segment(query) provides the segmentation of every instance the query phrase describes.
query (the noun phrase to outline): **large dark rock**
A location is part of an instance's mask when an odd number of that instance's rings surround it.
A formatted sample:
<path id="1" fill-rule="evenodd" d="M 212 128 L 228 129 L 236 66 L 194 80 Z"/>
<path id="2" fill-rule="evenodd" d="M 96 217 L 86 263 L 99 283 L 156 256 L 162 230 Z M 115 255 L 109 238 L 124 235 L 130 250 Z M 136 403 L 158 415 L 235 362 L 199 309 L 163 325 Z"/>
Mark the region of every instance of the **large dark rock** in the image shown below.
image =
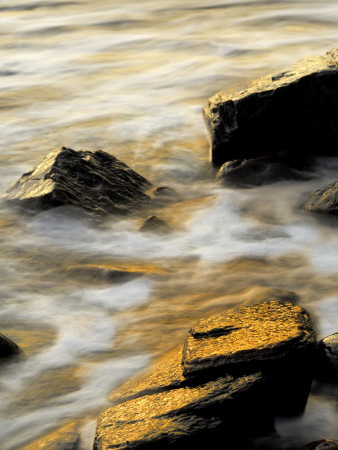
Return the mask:
<path id="1" fill-rule="evenodd" d="M 20 349 L 17 344 L 4 335 L 0 333 L 0 360 L 6 358 L 16 355 L 20 354 L 21 353 Z"/>
<path id="2" fill-rule="evenodd" d="M 201 450 L 208 448 L 218 448 L 222 445 L 228 449 L 237 448 L 242 448 L 240 443 L 249 436 L 256 435 L 271 429 L 272 425 L 272 417 L 266 393 L 264 379 L 260 373 L 240 377 L 226 376 L 200 385 L 166 390 L 156 394 L 145 395 L 112 407 L 99 415 L 94 447 L 95 450 L 107 450 L 113 448 L 124 449 L 181 449 L 193 448 Z"/>
<path id="3" fill-rule="evenodd" d="M 209 99 L 208 107 L 203 110 L 211 138 L 211 156 L 213 164 L 220 167 L 226 161 L 252 158 L 264 155 L 283 155 L 287 154 L 296 156 L 323 155 L 338 155 L 338 47 L 321 56 L 315 56 L 304 59 L 275 75 L 270 75 L 254 81 L 245 88 L 228 91 L 221 91 Z"/>
<path id="4" fill-rule="evenodd" d="M 320 213 L 332 214 L 337 215 L 338 213 L 338 181 L 337 181 L 315 191 L 309 198 L 305 204 L 305 208 L 310 211 Z"/>
<path id="5" fill-rule="evenodd" d="M 290 166 L 284 158 L 270 157 L 259 157 L 259 158 L 229 161 L 223 164 L 219 171 L 217 176 L 219 181 L 226 186 L 237 187 L 260 186 L 284 180 L 305 180 L 310 178 L 309 174 L 305 174 Z"/>
<path id="6" fill-rule="evenodd" d="M 271 385 L 271 394 L 278 413 L 286 415 L 300 414 L 305 407 L 313 376 L 313 363 L 315 358 L 316 338 L 311 319 L 308 313 L 302 308 L 293 304 L 276 301 L 272 301 L 226 311 L 201 320 L 190 330 L 183 352 L 183 375 L 187 378 L 201 378 L 230 373 L 241 374 L 255 372 L 260 370 L 269 378 Z"/>
<path id="7" fill-rule="evenodd" d="M 113 213 L 122 214 L 127 213 L 146 204 L 151 198 L 144 193 L 152 184 L 113 156 L 100 150 L 96 151 L 76 151 L 64 147 L 60 147 L 50 152 L 38 166 L 27 172 L 5 192 L 1 199 L 16 205 L 35 210 L 42 210 L 63 205 L 73 205 L 101 214 Z"/>
<path id="8" fill-rule="evenodd" d="M 321 380 L 326 381 L 334 382 L 338 382 L 338 333 L 329 336 L 319 342 L 318 349 L 318 359 L 316 371 L 316 377 Z"/>

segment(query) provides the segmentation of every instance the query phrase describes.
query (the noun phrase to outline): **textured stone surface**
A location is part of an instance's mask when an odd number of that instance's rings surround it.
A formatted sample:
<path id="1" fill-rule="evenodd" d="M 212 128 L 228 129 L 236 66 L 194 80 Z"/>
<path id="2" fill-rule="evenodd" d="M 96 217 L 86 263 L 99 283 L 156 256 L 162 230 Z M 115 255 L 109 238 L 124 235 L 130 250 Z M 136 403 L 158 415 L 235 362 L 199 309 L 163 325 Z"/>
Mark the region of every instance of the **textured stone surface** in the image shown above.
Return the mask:
<path id="1" fill-rule="evenodd" d="M 305 180 L 309 178 L 309 176 L 287 165 L 282 158 L 261 157 L 247 160 L 237 160 L 229 161 L 223 164 L 218 173 L 217 178 L 223 185 L 235 187 L 258 186 L 269 184 L 283 180 Z"/>
<path id="2" fill-rule="evenodd" d="M 241 90 L 221 91 L 210 98 L 204 113 L 211 139 L 211 155 L 214 165 L 220 166 L 227 161 L 252 158 L 263 155 L 284 154 L 307 156 L 312 155 L 338 155 L 338 47 L 323 55 L 306 58 L 277 74 L 260 78 Z"/>
<path id="3" fill-rule="evenodd" d="M 96 213 L 104 214 L 111 213 L 122 214 L 127 213 L 146 204 L 150 199 L 144 192 L 152 185 L 144 178 L 132 170 L 125 164 L 113 156 L 100 150 L 94 152 L 90 151 L 76 151 L 64 147 L 60 147 L 50 152 L 38 166 L 27 172 L 5 192 L 1 199 L 26 208 L 42 210 L 63 205 L 74 205 Z"/>
<path id="4" fill-rule="evenodd" d="M 316 441 L 309 443 L 302 447 L 301 448 L 300 450 L 338 450 L 338 442 L 337 440 L 325 439 L 321 439 L 323 440 Z"/>
<path id="5" fill-rule="evenodd" d="M 108 409 L 99 415 L 94 449 L 103 450 L 115 448 L 121 449 L 184 449 L 191 448 L 206 449 L 206 441 L 211 448 L 219 448 L 220 442 L 225 446 L 233 440 L 241 441 L 238 437 L 241 430 L 241 437 L 257 432 L 271 425 L 271 413 L 266 407 L 266 398 L 263 379 L 260 373 L 242 377 L 225 377 L 194 387 L 184 387 L 131 400 Z M 261 406 L 256 408 L 259 400 Z M 227 448 L 233 448 L 230 444 Z"/>
<path id="6" fill-rule="evenodd" d="M 171 227 L 164 221 L 156 216 L 152 215 L 147 218 L 143 224 L 139 229 L 139 231 L 144 232 L 151 232 L 159 234 L 166 234 L 171 232 L 169 231 L 172 231 Z"/>
<path id="7" fill-rule="evenodd" d="M 313 375 L 313 362 L 315 354 L 316 338 L 311 319 L 308 313 L 302 308 L 293 304 L 276 301 L 272 301 L 226 311 L 222 314 L 217 314 L 201 320 L 190 330 L 183 352 L 182 364 L 184 377 L 210 377 L 213 372 L 218 374 L 235 373 L 247 373 L 263 370 L 271 380 L 272 392 L 275 396 L 276 410 L 283 414 L 296 414 L 302 411 L 305 406 Z"/>
<path id="8" fill-rule="evenodd" d="M 38 439 L 22 448 L 22 450 L 74 450 L 78 449 L 79 439 L 80 441 L 79 427 L 77 422 L 73 422 L 62 427 Z"/>
<path id="9" fill-rule="evenodd" d="M 319 342 L 318 351 L 318 361 L 316 373 L 318 379 L 329 381 L 338 382 L 338 333 L 329 336 Z"/>
<path id="10" fill-rule="evenodd" d="M 17 344 L 14 343 L 14 342 L 4 335 L 0 333 L 0 359 L 6 358 L 12 356 L 12 355 L 16 355 L 20 353 L 20 350 Z"/>
<path id="11" fill-rule="evenodd" d="M 317 190 L 310 196 L 305 205 L 305 208 L 310 211 L 320 213 L 324 213 L 338 215 L 338 181 L 337 181 Z"/>

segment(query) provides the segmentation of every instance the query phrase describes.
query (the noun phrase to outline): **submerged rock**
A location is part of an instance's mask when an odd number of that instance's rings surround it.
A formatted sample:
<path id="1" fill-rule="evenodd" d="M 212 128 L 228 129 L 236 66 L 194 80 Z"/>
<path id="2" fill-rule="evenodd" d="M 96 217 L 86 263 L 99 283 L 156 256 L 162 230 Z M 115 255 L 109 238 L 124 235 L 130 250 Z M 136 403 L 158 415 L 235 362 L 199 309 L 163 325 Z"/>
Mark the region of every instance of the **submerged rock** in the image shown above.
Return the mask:
<path id="1" fill-rule="evenodd" d="M 308 313 L 302 308 L 293 304 L 276 301 L 267 302 L 235 309 L 200 320 L 190 331 L 184 347 L 182 363 L 184 376 L 196 378 L 210 378 L 212 374 L 241 373 L 251 373 L 260 370 L 269 378 L 271 385 L 271 392 L 277 412 L 286 415 L 300 414 L 305 407 L 313 375 L 313 363 L 315 355 L 316 338 L 311 319 Z"/>
<path id="2" fill-rule="evenodd" d="M 173 230 L 172 229 L 166 222 L 154 215 L 152 215 L 147 218 L 143 224 L 139 229 L 139 231 L 144 232 L 151 232 L 159 234 L 165 234 L 169 233 Z"/>
<path id="3" fill-rule="evenodd" d="M 127 449 L 181 449 L 194 448 L 198 449 L 213 448 L 218 448 L 221 444 L 227 448 L 241 448 L 236 445 L 249 435 L 258 434 L 264 429 L 271 428 L 272 417 L 269 408 L 265 407 L 267 400 L 264 388 L 264 380 L 260 374 L 254 374 L 247 376 L 240 377 L 226 376 L 198 386 L 177 388 L 151 395 L 146 395 L 126 402 L 108 409 L 99 415 L 94 450 L 104 450 L 112 448 Z M 259 401 L 260 407 L 256 408 Z"/>
<path id="4" fill-rule="evenodd" d="M 325 381 L 338 382 L 338 333 L 329 336 L 319 342 L 318 349 L 318 361 L 316 371 L 316 377 L 321 380 Z"/>
<path id="5" fill-rule="evenodd" d="M 96 213 L 105 214 L 111 213 L 124 214 L 144 206 L 151 198 L 144 193 L 151 186 L 150 182 L 113 156 L 100 150 L 92 152 L 83 150 L 77 151 L 64 147 L 60 147 L 49 153 L 40 164 L 25 174 L 7 190 L 1 198 L 12 204 L 35 210 L 42 210 L 64 205 L 74 205 Z"/>
<path id="6" fill-rule="evenodd" d="M 0 360 L 6 358 L 16 355 L 20 354 L 22 352 L 21 351 L 18 345 L 4 335 L 0 333 Z"/>
<path id="7" fill-rule="evenodd" d="M 269 157 L 261 157 L 252 159 L 238 160 L 229 161 L 223 164 L 217 175 L 218 179 L 223 185 L 228 186 L 240 187 L 265 185 L 284 180 L 304 180 L 309 179 L 309 175 L 304 174 L 298 170 L 287 165 L 283 158 Z"/>
<path id="8" fill-rule="evenodd" d="M 309 198 L 305 204 L 305 209 L 313 212 L 331 214 L 338 215 L 338 181 L 337 181 L 315 191 Z"/>
<path id="9" fill-rule="evenodd" d="M 227 161 L 253 158 L 266 155 L 291 155 L 308 157 L 310 155 L 338 155 L 338 47 L 323 55 L 306 58 L 298 62 L 291 67 L 275 75 L 270 75 L 254 81 L 244 89 L 219 92 L 209 99 L 208 107 L 203 109 L 211 140 L 211 157 L 214 165 L 220 166 Z"/>
<path id="10" fill-rule="evenodd" d="M 141 276 L 145 274 L 145 271 L 138 269 L 131 270 L 123 269 L 107 265 L 100 265 L 88 264 L 86 265 L 77 265 L 66 267 L 67 274 L 76 279 L 87 282 L 99 282 L 103 281 L 111 283 L 123 283 L 133 279 Z"/>
<path id="11" fill-rule="evenodd" d="M 22 450 L 74 450 L 78 449 L 80 438 L 79 425 L 77 422 L 73 422 L 62 427 L 38 439 L 22 448 Z"/>

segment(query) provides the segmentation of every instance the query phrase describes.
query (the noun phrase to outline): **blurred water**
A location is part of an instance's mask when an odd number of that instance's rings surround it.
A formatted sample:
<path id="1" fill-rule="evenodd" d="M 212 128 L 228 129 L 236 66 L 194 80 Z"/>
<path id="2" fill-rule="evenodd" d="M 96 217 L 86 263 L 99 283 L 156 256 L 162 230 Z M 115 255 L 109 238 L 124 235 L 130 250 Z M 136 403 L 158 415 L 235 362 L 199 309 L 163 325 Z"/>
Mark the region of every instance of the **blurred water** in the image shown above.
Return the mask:
<path id="1" fill-rule="evenodd" d="M 150 363 L 151 359 L 181 342 L 192 323 L 204 314 L 262 297 L 270 287 L 294 291 L 315 318 L 320 338 L 337 330 L 337 281 L 338 243 L 335 224 L 322 222 L 298 208 L 308 192 L 336 178 L 337 163 L 332 160 L 320 160 L 315 181 L 281 184 L 248 190 L 222 189 L 215 183 L 209 162 L 207 134 L 200 110 L 216 91 L 280 69 L 307 55 L 324 52 L 337 44 L 338 7 L 336 1 L 214 1 L 173 0 L 168 4 L 151 1 L 53 1 L 3 0 L 0 5 L 0 99 L 1 117 L 0 192 L 53 148 L 60 145 L 90 149 L 101 148 L 117 156 L 156 184 L 168 184 L 179 192 L 183 201 L 163 209 L 160 214 L 177 230 L 166 238 L 139 234 L 140 217 L 96 223 L 68 208 L 45 212 L 33 217 L 21 216 L 1 206 L 0 330 L 19 343 L 26 353 L 25 360 L 0 368 L 0 440 L 2 449 L 16 449 L 66 420 L 85 419 L 87 431 L 95 426 L 95 414 L 107 404 L 106 395 L 116 385 Z M 312 439 L 338 438 L 331 424 L 338 420 L 334 395 L 318 393 L 310 400 L 306 415 L 296 425 L 281 421 L 278 430 L 289 443 L 295 441 L 295 432 L 305 441 L 310 426 Z M 88 264 L 111 266 L 144 272 L 144 276 L 116 285 L 71 277 L 69 267 Z M 83 438 L 82 449 L 90 449 L 92 443 Z M 329 416 L 327 421 L 314 420 L 323 412 Z"/>

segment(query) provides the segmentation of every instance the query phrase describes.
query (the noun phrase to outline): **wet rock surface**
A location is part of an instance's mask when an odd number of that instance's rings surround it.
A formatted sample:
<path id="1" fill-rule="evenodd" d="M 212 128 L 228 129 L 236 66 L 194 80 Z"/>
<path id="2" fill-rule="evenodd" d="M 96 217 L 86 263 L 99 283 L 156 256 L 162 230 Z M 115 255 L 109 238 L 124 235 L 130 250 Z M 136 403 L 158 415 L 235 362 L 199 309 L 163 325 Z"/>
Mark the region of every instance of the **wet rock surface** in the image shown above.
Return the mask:
<path id="1" fill-rule="evenodd" d="M 300 450 L 338 450 L 338 441 L 336 440 L 327 439 L 323 439 L 321 440 L 312 442 L 307 444 L 299 449 Z"/>
<path id="2" fill-rule="evenodd" d="M 79 448 L 78 446 L 80 439 L 79 425 L 77 422 L 73 422 L 62 427 L 38 439 L 22 448 L 22 450 L 75 450 Z"/>
<path id="3" fill-rule="evenodd" d="M 305 174 L 294 168 L 287 165 L 287 161 L 282 158 L 270 157 L 261 157 L 259 158 L 229 161 L 223 164 L 218 173 L 217 178 L 224 186 L 239 187 L 260 186 L 284 180 L 306 180 L 310 178 L 310 174 Z"/>
<path id="4" fill-rule="evenodd" d="M 309 198 L 305 204 L 305 209 L 314 212 L 320 213 L 338 215 L 338 181 L 337 181 L 315 191 Z"/>
<path id="5" fill-rule="evenodd" d="M 10 339 L 4 335 L 0 333 L 0 361 L 2 360 L 21 353 L 19 346 Z"/>
<path id="6" fill-rule="evenodd" d="M 307 157 L 311 155 L 338 155 L 338 92 L 337 88 L 338 74 L 338 47 L 321 56 L 315 56 L 303 59 L 284 71 L 255 80 L 245 88 L 228 91 L 220 91 L 210 98 L 204 113 L 211 140 L 211 157 L 214 165 L 220 166 L 226 161 L 255 158 L 259 156 L 288 154 Z"/>
<path id="7" fill-rule="evenodd" d="M 264 387 L 264 379 L 260 373 L 239 377 L 227 376 L 193 387 L 186 387 L 174 389 L 151 395 L 146 395 L 110 408 L 99 415 L 94 449 L 101 450 L 110 448 L 129 449 L 162 448 L 184 449 L 189 448 L 204 449 L 222 444 L 227 445 L 229 449 L 235 448 L 242 438 L 250 434 L 262 432 L 262 427 L 271 429 L 271 413 L 264 405 L 266 398 Z M 262 402 L 259 409 L 256 405 L 258 401 Z M 243 433 L 240 438 L 239 432 Z"/>
<path id="8" fill-rule="evenodd" d="M 89 211 L 101 214 L 122 214 L 129 213 L 146 205 L 151 198 L 144 193 L 151 186 L 150 182 L 113 156 L 100 150 L 94 152 L 85 150 L 77 151 L 64 147 L 60 147 L 50 152 L 39 165 L 27 172 L 5 192 L 1 199 L 12 204 L 34 210 L 43 210 L 64 205 L 74 205 Z"/>
<path id="9" fill-rule="evenodd" d="M 144 232 L 150 232 L 160 234 L 166 234 L 171 233 L 172 229 L 166 222 L 154 215 L 152 215 L 147 218 L 143 224 L 139 229 L 139 231 Z"/>
<path id="10" fill-rule="evenodd" d="M 299 414 L 305 407 L 313 375 L 313 366 L 316 344 L 316 338 L 311 319 L 308 313 L 302 308 L 293 304 L 276 301 L 272 301 L 231 310 L 221 314 L 217 314 L 201 320 L 190 330 L 183 351 L 183 376 L 195 378 L 208 376 L 212 373 L 248 373 L 262 370 L 270 379 L 277 413 L 288 415 Z"/>
<path id="11" fill-rule="evenodd" d="M 338 333 L 329 336 L 319 342 L 318 349 L 318 360 L 316 370 L 316 377 L 320 380 L 334 382 L 338 383 Z"/>

